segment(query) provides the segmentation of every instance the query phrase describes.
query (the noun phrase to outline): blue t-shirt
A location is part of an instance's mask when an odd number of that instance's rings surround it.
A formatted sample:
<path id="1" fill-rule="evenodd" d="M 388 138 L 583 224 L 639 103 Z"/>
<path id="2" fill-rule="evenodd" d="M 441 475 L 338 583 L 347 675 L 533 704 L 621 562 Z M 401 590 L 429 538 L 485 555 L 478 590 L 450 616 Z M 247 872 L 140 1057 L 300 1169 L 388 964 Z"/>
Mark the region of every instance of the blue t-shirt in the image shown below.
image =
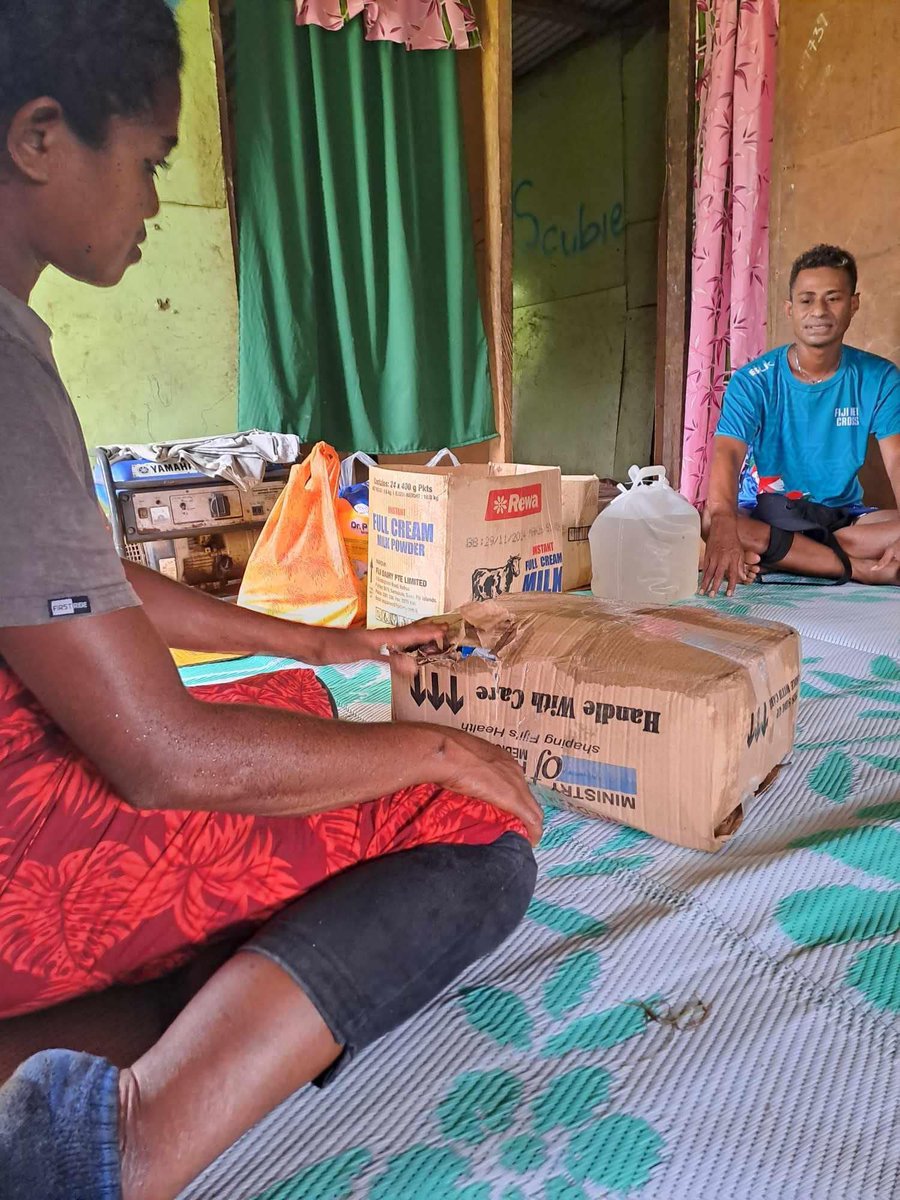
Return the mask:
<path id="1" fill-rule="evenodd" d="M 808 498 L 817 503 L 834 507 L 857 505 L 863 497 L 858 473 L 865 460 L 870 433 L 881 439 L 900 434 L 900 369 L 885 359 L 845 344 L 837 373 L 825 382 L 810 385 L 795 378 L 788 364 L 786 345 L 770 351 L 735 372 L 727 388 L 716 433 L 743 441 L 750 447 L 759 480 L 759 490 Z"/>

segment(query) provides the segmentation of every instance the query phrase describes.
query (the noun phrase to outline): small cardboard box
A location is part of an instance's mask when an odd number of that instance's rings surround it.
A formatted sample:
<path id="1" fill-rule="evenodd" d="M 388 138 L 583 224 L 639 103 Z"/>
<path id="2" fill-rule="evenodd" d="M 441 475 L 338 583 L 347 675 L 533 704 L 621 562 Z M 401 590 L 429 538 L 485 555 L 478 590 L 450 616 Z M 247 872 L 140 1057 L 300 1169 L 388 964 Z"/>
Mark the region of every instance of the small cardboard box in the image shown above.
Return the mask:
<path id="1" fill-rule="evenodd" d="M 468 606 L 441 620 L 450 627 L 453 649 L 429 660 L 419 655 L 420 670 L 412 681 L 395 672 L 392 682 L 393 714 L 397 720 L 422 720 L 463 729 L 509 749 L 531 782 L 553 790 L 562 805 L 588 815 L 615 819 L 676 844 L 708 851 L 716 850 L 740 827 L 744 804 L 764 787 L 792 751 L 799 689 L 799 636 L 792 628 L 771 622 L 736 620 L 703 609 L 638 608 L 576 596 L 515 596 L 493 603 Z"/>
<path id="2" fill-rule="evenodd" d="M 560 469 L 554 467 L 534 469 L 510 464 L 441 467 L 396 466 L 371 468 L 369 478 L 369 542 L 368 619 L 370 627 L 398 626 L 449 611 L 473 600 L 487 600 L 522 591 L 562 591 L 563 582 Z"/>
<path id="3" fill-rule="evenodd" d="M 592 573 L 589 537 L 590 529 L 600 512 L 600 481 L 596 475 L 576 476 L 563 475 L 561 481 L 563 539 L 563 591 L 567 592 L 591 586 Z"/>
<path id="4" fill-rule="evenodd" d="M 619 494 L 616 485 L 606 481 L 601 482 L 596 475 L 561 475 L 563 555 L 563 592 L 589 588 L 592 580 L 592 565 L 589 538 L 590 530 L 599 513 Z M 533 470 L 547 469 L 538 467 L 529 467 Z"/>

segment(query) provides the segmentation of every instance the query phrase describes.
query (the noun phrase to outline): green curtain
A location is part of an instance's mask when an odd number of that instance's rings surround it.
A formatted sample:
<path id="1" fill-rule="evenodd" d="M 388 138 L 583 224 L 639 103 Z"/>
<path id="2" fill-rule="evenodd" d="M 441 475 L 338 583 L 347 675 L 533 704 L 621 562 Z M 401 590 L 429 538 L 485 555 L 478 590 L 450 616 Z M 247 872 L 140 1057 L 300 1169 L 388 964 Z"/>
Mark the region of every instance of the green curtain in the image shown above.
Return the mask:
<path id="1" fill-rule="evenodd" d="M 240 309 L 240 424 L 327 441 L 339 450 L 402 453 L 482 441 L 495 435 L 486 343 L 478 296 L 453 52 L 409 52 L 392 42 L 365 43 L 361 21 L 337 33 L 294 26 L 294 0 L 237 0 L 236 102 Z"/>

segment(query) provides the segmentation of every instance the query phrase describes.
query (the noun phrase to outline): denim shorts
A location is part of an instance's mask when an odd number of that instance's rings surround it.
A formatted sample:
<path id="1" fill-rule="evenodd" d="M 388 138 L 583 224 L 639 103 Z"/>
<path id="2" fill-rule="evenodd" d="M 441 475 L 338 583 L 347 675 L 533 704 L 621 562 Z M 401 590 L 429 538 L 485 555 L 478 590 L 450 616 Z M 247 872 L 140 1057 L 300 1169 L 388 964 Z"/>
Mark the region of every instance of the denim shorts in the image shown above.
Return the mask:
<path id="1" fill-rule="evenodd" d="M 334 1038 L 345 1049 L 340 1058 L 317 1083 L 328 1083 L 357 1052 L 415 1015 L 468 966 L 500 945 L 521 921 L 533 893 L 537 868 L 529 843 L 519 835 L 509 831 L 488 845 L 429 844 L 362 863 L 325 881 L 279 912 L 241 949 L 265 955 L 288 973 L 312 1001 Z"/>

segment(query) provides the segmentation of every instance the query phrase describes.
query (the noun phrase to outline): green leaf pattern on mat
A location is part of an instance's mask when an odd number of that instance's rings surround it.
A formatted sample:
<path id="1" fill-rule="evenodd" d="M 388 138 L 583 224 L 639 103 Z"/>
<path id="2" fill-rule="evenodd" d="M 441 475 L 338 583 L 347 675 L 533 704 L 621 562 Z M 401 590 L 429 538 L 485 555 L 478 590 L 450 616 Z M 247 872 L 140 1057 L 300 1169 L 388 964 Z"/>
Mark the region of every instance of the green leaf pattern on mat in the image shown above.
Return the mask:
<path id="1" fill-rule="evenodd" d="M 531 1044 L 532 1019 L 521 999 L 513 992 L 490 986 L 486 986 L 469 990 L 463 993 L 462 1002 L 468 1019 L 478 1030 L 487 1034 L 499 1045 L 510 1045 L 520 1049 L 527 1049 Z"/>
<path id="2" fill-rule="evenodd" d="M 509 1138 L 500 1148 L 500 1162 L 508 1170 L 518 1174 L 526 1174 L 541 1167 L 546 1160 L 547 1154 L 546 1147 L 541 1139 L 526 1133 Z"/>
<path id="3" fill-rule="evenodd" d="M 892 588 L 888 587 L 870 587 L 866 588 L 795 584 L 769 586 L 766 593 L 764 603 L 751 603 L 757 594 L 754 586 L 738 592 L 738 597 L 749 596 L 752 600 L 746 603 L 741 599 L 729 599 L 722 594 L 715 597 L 695 596 L 683 602 L 682 606 L 714 608 L 728 615 L 752 615 L 756 617 L 765 616 L 765 609 L 800 610 L 813 599 L 819 602 L 827 598 L 828 602 L 840 605 L 851 604 L 874 605 L 891 601 Z"/>
<path id="4" fill-rule="evenodd" d="M 594 861 L 560 865 L 549 867 L 546 871 L 546 875 L 551 878 L 608 876 L 627 871 L 638 870 L 653 862 L 653 855 L 633 855 L 635 856 L 604 857 Z"/>
<path id="5" fill-rule="evenodd" d="M 870 660 L 868 677 L 851 676 L 841 672 L 814 669 L 811 673 L 818 681 L 815 685 L 805 678 L 801 685 L 801 698 L 806 700 L 829 701 L 860 697 L 882 704 L 897 706 L 865 708 L 856 715 L 859 720 L 894 721 L 894 732 L 885 732 L 884 738 L 854 737 L 837 739 L 824 746 L 825 754 L 807 773 L 807 784 L 813 792 L 837 804 L 844 804 L 853 796 L 854 788 L 864 786 L 858 780 L 865 772 L 865 765 L 894 774 L 900 773 L 900 757 L 881 754 L 861 753 L 862 746 L 873 741 L 894 741 L 900 735 L 900 664 L 889 655 L 877 655 Z M 809 748 L 800 743 L 798 750 Z"/>
<path id="6" fill-rule="evenodd" d="M 554 1176 L 547 1181 L 543 1194 L 543 1200 L 588 1200 L 587 1194 L 581 1186 L 562 1176 Z"/>
<path id="7" fill-rule="evenodd" d="M 466 1193 L 457 1185 L 472 1172 L 467 1159 L 448 1147 L 416 1146 L 392 1158 L 384 1171 L 376 1178 L 368 1192 L 368 1200 L 422 1200 L 426 1196 L 431 1200 L 458 1200 Z"/>
<path id="8" fill-rule="evenodd" d="M 848 868 L 872 877 L 873 887 L 861 887 L 854 884 L 834 884 L 796 891 L 779 900 L 774 915 L 783 932 L 794 942 L 804 947 L 880 941 L 856 954 L 846 971 L 845 982 L 860 992 L 874 1008 L 894 1012 L 900 1011 L 900 943 L 885 940 L 900 934 L 900 880 L 900 831 L 889 823 L 900 821 L 900 801 L 863 807 L 852 815 L 858 821 L 880 822 L 823 831 L 797 839 L 790 845 L 831 857 Z M 892 772 L 900 769 L 898 759 L 867 755 L 862 757 L 873 765 Z"/>
<path id="9" fill-rule="evenodd" d="M 894 773 L 900 773 L 900 756 L 894 756 L 872 755 L 866 754 L 860 756 L 864 761 L 882 770 Z M 900 719 L 900 713 L 897 718 Z"/>
<path id="10" fill-rule="evenodd" d="M 881 679 L 900 683 L 900 664 L 887 655 L 879 655 L 872 660 L 870 667 L 872 674 Z"/>
<path id="11" fill-rule="evenodd" d="M 856 827 L 820 832 L 791 842 L 794 847 L 811 849 L 830 855 L 846 865 L 887 879 L 895 883 L 900 883 L 900 831 L 887 826 L 877 825 L 866 825 Z"/>
<path id="12" fill-rule="evenodd" d="M 596 851 L 598 855 L 605 855 L 632 848 L 638 843 L 650 840 L 650 835 L 642 830 L 623 825 Z"/>
<path id="13" fill-rule="evenodd" d="M 257 1200 L 343 1200 L 350 1195 L 356 1177 L 371 1161 L 371 1153 L 364 1149 L 355 1149 L 343 1153 L 307 1168 L 283 1183 L 276 1185 L 259 1196 Z"/>
<path id="14" fill-rule="evenodd" d="M 879 770 L 885 770 L 890 774 L 900 774 L 900 755 L 862 754 L 858 751 L 852 752 L 852 743 L 843 749 L 829 749 L 827 753 L 806 776 L 806 783 L 817 796 L 822 796 L 834 804 L 844 804 L 852 797 L 854 782 L 854 768 L 864 763 Z M 900 726 L 900 709 L 896 717 Z M 796 750 L 803 750 L 805 746 L 799 745 Z"/>
<path id="15" fill-rule="evenodd" d="M 610 1073 L 601 1067 L 588 1066 L 573 1069 L 555 1078 L 534 1102 L 533 1109 L 534 1128 L 540 1133 L 547 1133 L 556 1128 L 575 1129 L 594 1114 L 594 1110 L 608 1099 L 611 1082 Z"/>
<path id="16" fill-rule="evenodd" d="M 647 1010 L 637 1002 L 620 1004 L 601 1013 L 592 1013 L 575 1019 L 563 1030 L 549 1039 L 544 1048 L 544 1055 L 550 1057 L 560 1057 L 576 1050 L 591 1050 L 608 1049 L 644 1032 L 648 1018 Z"/>
<path id="17" fill-rule="evenodd" d="M 638 871 L 654 862 L 654 855 L 649 853 L 620 853 L 631 851 L 640 843 L 650 841 L 650 836 L 643 831 L 624 826 L 615 832 L 600 846 L 594 849 L 590 860 L 553 865 L 545 869 L 545 874 L 551 878 L 601 877 L 614 875 L 623 872 Z M 539 920 L 535 913 L 540 911 L 540 905 L 534 912 L 529 909 L 529 915 Z"/>
<path id="18" fill-rule="evenodd" d="M 438 1120 L 445 1137 L 473 1144 L 481 1143 L 489 1134 L 506 1132 L 513 1123 L 516 1108 L 521 1098 L 523 1087 L 518 1078 L 510 1072 L 499 1069 L 488 1071 L 466 1072 L 459 1076 L 437 1111 Z"/>
<path id="19" fill-rule="evenodd" d="M 531 902 L 526 913 L 527 917 L 557 933 L 574 938 L 594 938 L 602 936 L 607 928 L 604 922 L 576 909 L 560 906 L 535 897 Z"/>
<path id="20" fill-rule="evenodd" d="M 435 1111 L 441 1133 L 457 1147 L 503 1138 L 481 1154 L 482 1161 L 493 1161 L 522 1178 L 522 1185 L 506 1189 L 500 1197 L 517 1197 L 520 1192 L 553 1200 L 590 1200 L 584 1184 L 606 1187 L 617 1195 L 627 1196 L 642 1189 L 664 1155 L 664 1139 L 642 1117 L 612 1111 L 614 1082 L 611 1072 L 596 1059 L 647 1030 L 656 996 L 591 1012 L 602 971 L 601 951 L 582 940 L 601 937 L 606 925 L 588 914 L 535 898 L 528 916 L 575 943 L 563 960 L 552 968 L 541 989 L 542 1011 L 529 1016 L 525 1002 L 502 988 L 481 987 L 460 995 L 461 1011 L 474 1028 L 510 1053 L 522 1053 L 522 1065 L 559 1060 L 563 1071 L 551 1074 L 528 1106 L 522 1103 L 526 1079 L 519 1080 L 514 1069 L 462 1073 L 452 1084 Z M 639 832 L 619 830 L 597 852 L 605 859 L 646 839 Z"/>
<path id="21" fill-rule="evenodd" d="M 569 1146 L 567 1164 L 572 1175 L 579 1181 L 587 1181 L 616 1192 L 627 1193 L 642 1188 L 649 1181 L 652 1170 L 660 1160 L 664 1144 L 659 1134 L 644 1120 L 625 1114 L 611 1114 L 586 1126 L 573 1136 Z"/>
<path id="22" fill-rule="evenodd" d="M 581 820 L 557 825 L 546 829 L 542 837 L 539 849 L 544 850 L 557 849 L 567 844 L 582 826 Z"/>
<path id="23" fill-rule="evenodd" d="M 578 1006 L 592 987 L 597 983 L 600 973 L 600 957 L 594 950 L 582 950 L 569 954 L 561 963 L 544 986 L 544 1001 L 547 1011 L 555 1018 L 560 1018 L 572 1009 Z"/>
<path id="24" fill-rule="evenodd" d="M 799 891 L 781 899 L 776 908 L 776 919 L 789 938 L 801 946 L 836 945 L 888 936 L 900 932 L 900 890 L 883 892 L 851 885 L 828 885 Z"/>
<path id="25" fill-rule="evenodd" d="M 859 714 L 864 719 L 894 717 L 900 718 L 900 664 L 888 655 L 877 655 L 869 661 L 869 676 L 853 676 L 829 670 L 814 669 L 808 673 L 815 678 L 816 683 L 806 678 L 801 685 L 801 697 L 809 699 L 838 700 L 850 697 L 859 697 L 887 705 L 896 705 L 898 709 L 880 708 L 866 710 Z"/>
<path id="26" fill-rule="evenodd" d="M 847 983 L 859 989 L 876 1008 L 900 1014 L 900 942 L 877 945 L 862 951 L 854 957 L 847 974 Z"/>
<path id="27" fill-rule="evenodd" d="M 872 879 L 872 885 L 836 884 L 800 890 L 782 898 L 775 908 L 776 922 L 791 940 L 804 947 L 872 942 L 895 937 L 900 931 L 900 842 L 900 832 L 888 823 L 900 820 L 900 800 L 860 807 L 851 818 L 871 823 L 818 832 L 796 840 L 791 847 L 822 854 Z M 866 676 L 806 666 L 815 683 L 805 678 L 800 695 L 818 702 L 858 697 L 877 703 L 857 713 L 858 720 L 892 722 L 881 738 L 860 736 L 835 739 L 806 776 L 811 791 L 836 804 L 845 804 L 868 785 L 872 768 L 890 777 L 900 775 L 900 755 L 862 751 L 866 743 L 896 741 L 900 724 L 900 662 L 888 654 L 871 657 Z M 845 973 L 845 984 L 861 993 L 876 1010 L 900 1011 L 900 945 L 884 942 L 863 948 L 852 959 Z"/>
<path id="28" fill-rule="evenodd" d="M 896 821 L 900 820 L 900 800 L 882 804 L 878 804 L 861 808 L 855 815 L 860 819 L 885 820 Z"/>
<path id="29" fill-rule="evenodd" d="M 846 752 L 839 750 L 832 751 L 809 773 L 807 781 L 812 791 L 835 803 L 843 803 L 847 798 L 852 788 L 853 770 L 853 761 Z"/>

